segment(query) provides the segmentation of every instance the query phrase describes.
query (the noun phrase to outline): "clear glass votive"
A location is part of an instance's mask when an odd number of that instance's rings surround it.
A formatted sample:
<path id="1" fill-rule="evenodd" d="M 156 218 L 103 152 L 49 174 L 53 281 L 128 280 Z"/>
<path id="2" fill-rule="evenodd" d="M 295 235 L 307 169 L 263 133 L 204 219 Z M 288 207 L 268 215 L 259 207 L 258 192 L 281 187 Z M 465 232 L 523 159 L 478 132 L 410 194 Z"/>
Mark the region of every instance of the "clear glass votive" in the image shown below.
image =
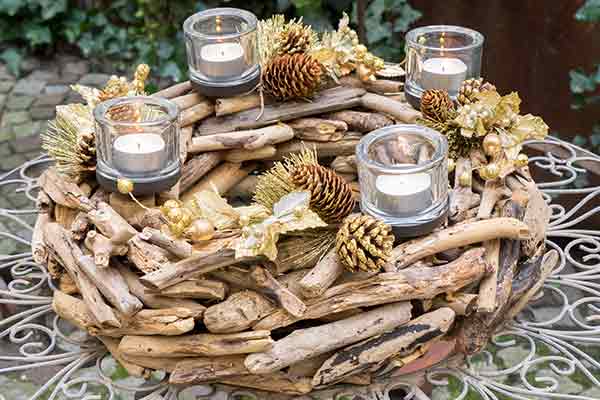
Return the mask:
<path id="1" fill-rule="evenodd" d="M 442 223 L 447 213 L 448 205 L 447 142 L 445 136 L 432 129 L 417 125 L 393 125 L 376 130 L 362 138 L 356 149 L 362 211 L 382 220 L 394 227 L 394 234 L 401 237 L 410 237 L 426 234 Z"/>
<path id="2" fill-rule="evenodd" d="M 444 25 L 435 25 L 417 28 L 410 31 L 405 36 L 407 56 L 405 90 L 407 99 L 412 106 L 418 109 L 423 91 L 430 89 L 439 89 L 446 90 L 452 99 L 456 98 L 462 82 L 468 78 L 479 78 L 481 70 L 481 61 L 484 38 L 481 33 L 464 27 Z"/>
<path id="3" fill-rule="evenodd" d="M 144 96 L 115 98 L 101 103 L 94 109 L 96 129 L 96 143 L 97 159 L 96 174 L 99 184 L 111 191 L 116 191 L 118 181 L 123 178 L 132 182 L 134 194 L 148 194 L 167 190 L 176 183 L 180 175 L 178 109 L 176 104 L 166 99 Z"/>
<path id="4" fill-rule="evenodd" d="M 183 25 L 190 79 L 195 89 L 203 95 L 214 97 L 223 97 L 232 96 L 252 90 L 260 82 L 260 72 L 257 36 L 257 17 L 249 11 L 232 8 L 213 8 L 193 15 L 187 18 Z"/>

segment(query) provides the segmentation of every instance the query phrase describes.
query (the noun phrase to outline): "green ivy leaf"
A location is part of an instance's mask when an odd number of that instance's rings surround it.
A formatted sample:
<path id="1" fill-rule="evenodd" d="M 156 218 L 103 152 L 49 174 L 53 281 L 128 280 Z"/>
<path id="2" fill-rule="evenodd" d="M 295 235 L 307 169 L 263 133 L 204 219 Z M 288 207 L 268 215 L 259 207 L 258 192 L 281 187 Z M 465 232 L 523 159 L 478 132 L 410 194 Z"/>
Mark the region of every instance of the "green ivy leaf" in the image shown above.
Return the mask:
<path id="1" fill-rule="evenodd" d="M 25 2 L 21 0 L 0 0 L 0 13 L 4 13 L 10 16 L 12 16 L 16 15 L 18 11 L 26 5 L 26 2 Z"/>
<path id="2" fill-rule="evenodd" d="M 588 76 L 580 70 L 572 70 L 569 72 L 570 80 L 570 89 L 572 93 L 579 94 L 586 92 L 590 92 L 595 90 L 596 85 L 594 79 Z"/>
<path id="3" fill-rule="evenodd" d="M 58 14 L 64 12 L 67 8 L 67 0 L 39 0 L 39 4 L 41 8 L 41 15 L 43 20 L 48 20 L 54 18 Z"/>
<path id="4" fill-rule="evenodd" d="M 575 15 L 575 19 L 579 21 L 588 22 L 596 22 L 600 21 L 600 0 L 586 0 L 586 2 L 576 11 Z"/>
<path id="5" fill-rule="evenodd" d="M 45 44 L 49 44 L 52 43 L 52 34 L 48 26 L 42 25 L 32 21 L 33 22 L 26 23 L 24 28 L 25 30 L 25 38 L 29 41 L 31 46 L 34 47 Z"/>
<path id="6" fill-rule="evenodd" d="M 0 53 L 0 59 L 6 63 L 7 67 L 11 73 L 17 77 L 20 75 L 20 66 L 23 58 L 23 54 L 14 48 L 9 48 Z"/>

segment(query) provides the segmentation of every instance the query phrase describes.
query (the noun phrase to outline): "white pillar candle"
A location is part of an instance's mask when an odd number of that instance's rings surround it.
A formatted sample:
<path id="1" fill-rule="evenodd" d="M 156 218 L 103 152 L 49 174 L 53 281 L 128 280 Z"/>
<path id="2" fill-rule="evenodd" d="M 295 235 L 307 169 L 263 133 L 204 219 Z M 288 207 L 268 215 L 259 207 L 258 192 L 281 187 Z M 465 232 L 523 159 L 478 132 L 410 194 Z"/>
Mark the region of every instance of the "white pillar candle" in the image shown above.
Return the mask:
<path id="1" fill-rule="evenodd" d="M 157 171 L 165 167 L 166 161 L 166 146 L 165 142 L 161 136 L 157 134 L 147 133 L 136 133 L 123 135 L 116 138 L 113 143 L 113 155 L 112 160 L 114 168 L 120 172 L 135 174 L 143 174 Z"/>
<path id="2" fill-rule="evenodd" d="M 244 56 L 244 50 L 239 43 L 229 42 L 213 43 L 202 46 L 200 51 L 199 70 L 206 76 L 215 79 L 222 79 L 234 77 L 242 75 L 247 67 Z"/>
<path id="3" fill-rule="evenodd" d="M 411 216 L 416 214 L 429 207 L 432 203 L 432 197 L 431 178 L 429 174 L 425 173 L 416 173 L 412 174 L 392 175 L 380 175 L 376 178 L 375 187 L 377 192 L 375 197 L 376 207 L 385 213 L 395 216 Z"/>
<path id="4" fill-rule="evenodd" d="M 424 90 L 435 89 L 445 90 L 452 94 L 456 94 L 459 90 L 462 82 L 466 79 L 467 71 L 467 65 L 461 60 L 457 58 L 452 58 L 439 57 L 427 59 L 423 64 L 421 85 Z"/>

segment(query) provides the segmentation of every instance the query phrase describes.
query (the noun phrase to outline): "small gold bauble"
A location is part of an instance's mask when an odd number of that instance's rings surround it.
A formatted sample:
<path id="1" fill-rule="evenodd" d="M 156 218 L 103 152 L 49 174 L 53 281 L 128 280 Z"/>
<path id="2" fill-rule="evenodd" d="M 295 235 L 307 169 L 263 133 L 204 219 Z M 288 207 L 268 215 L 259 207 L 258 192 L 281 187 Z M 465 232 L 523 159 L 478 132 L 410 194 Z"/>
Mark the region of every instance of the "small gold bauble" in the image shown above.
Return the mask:
<path id="1" fill-rule="evenodd" d="M 245 226 L 249 224 L 250 222 L 250 217 L 247 215 L 241 215 L 239 218 L 239 223 L 241 226 Z"/>
<path id="2" fill-rule="evenodd" d="M 134 188 L 134 184 L 131 180 L 123 178 L 119 178 L 117 181 L 117 188 L 120 193 L 124 194 L 128 194 L 132 192 Z"/>
<path id="3" fill-rule="evenodd" d="M 526 154 L 520 153 L 514 163 L 515 166 L 519 168 L 527 166 L 529 161 L 528 157 Z"/>
<path id="4" fill-rule="evenodd" d="M 179 222 L 182 224 L 184 224 L 186 226 L 190 225 L 192 223 L 193 217 L 190 211 L 186 209 L 181 209 L 183 210 L 183 214 Z"/>
<path id="5" fill-rule="evenodd" d="M 482 168 L 480 171 L 480 175 L 483 179 L 488 180 L 492 180 L 497 179 L 500 173 L 500 169 L 498 165 L 494 163 L 490 163 Z"/>
<path id="6" fill-rule="evenodd" d="M 459 176 L 459 182 L 460 186 L 471 186 L 472 182 L 472 175 L 467 172 L 465 172 Z"/>
<path id="7" fill-rule="evenodd" d="M 305 209 L 306 208 L 302 207 L 298 206 L 299 207 L 294 208 L 293 213 L 295 218 L 300 218 L 303 216 Z"/>
<path id="8" fill-rule="evenodd" d="M 491 133 L 485 136 L 483 140 L 482 146 L 484 151 L 486 155 L 490 156 L 494 156 L 500 153 L 502 149 L 501 140 L 497 134 Z"/>
<path id="9" fill-rule="evenodd" d="M 172 234 L 177 237 L 181 236 L 184 232 L 186 230 L 187 226 L 180 221 L 176 223 L 169 224 L 169 228 Z"/>
<path id="10" fill-rule="evenodd" d="M 174 223 L 177 223 L 181 221 L 184 215 L 184 213 L 181 208 L 172 208 L 167 210 L 166 216 L 169 220 L 170 221 Z"/>
<path id="11" fill-rule="evenodd" d="M 209 240 L 214 237 L 214 232 L 215 230 L 213 225 L 210 221 L 203 219 L 198 219 L 193 221 L 186 231 L 186 235 L 194 242 L 203 241 Z"/>
<path id="12" fill-rule="evenodd" d="M 456 163 L 454 159 L 450 158 L 449 157 L 447 165 L 448 171 L 449 172 L 453 172 L 456 166 Z"/>
<path id="13" fill-rule="evenodd" d="M 181 207 L 181 203 L 177 200 L 174 199 L 170 199 L 166 201 L 165 202 L 162 206 L 163 208 L 168 209 L 179 208 Z"/>

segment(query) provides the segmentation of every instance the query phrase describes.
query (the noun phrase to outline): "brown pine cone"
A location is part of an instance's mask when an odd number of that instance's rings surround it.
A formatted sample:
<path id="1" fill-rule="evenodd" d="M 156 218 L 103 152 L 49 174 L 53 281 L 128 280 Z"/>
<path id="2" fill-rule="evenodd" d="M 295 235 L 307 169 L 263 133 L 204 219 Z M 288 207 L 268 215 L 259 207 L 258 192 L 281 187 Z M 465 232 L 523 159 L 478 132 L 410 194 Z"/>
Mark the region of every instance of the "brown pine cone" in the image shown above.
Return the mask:
<path id="1" fill-rule="evenodd" d="M 482 78 L 472 78 L 466 80 L 462 82 L 457 98 L 457 102 L 462 105 L 468 104 L 472 103 L 476 101 L 476 95 L 482 92 L 490 90 L 496 90 L 496 87 L 492 84 L 486 81 Z"/>
<path id="2" fill-rule="evenodd" d="M 282 100 L 300 97 L 308 97 L 314 94 L 320 85 L 322 70 L 320 63 L 311 56 L 297 53 L 298 54 L 275 56 L 264 69 L 262 79 L 263 87 L 267 93 L 278 99 Z"/>
<path id="3" fill-rule="evenodd" d="M 336 248 L 337 254 L 344 267 L 352 272 L 360 270 L 367 271 L 377 271 L 387 262 L 391 254 L 394 241 L 394 236 L 389 225 L 368 215 L 360 214 L 353 214 L 346 218 L 336 237 Z"/>
<path id="4" fill-rule="evenodd" d="M 313 34 L 312 29 L 308 26 L 297 24 L 292 24 L 281 33 L 281 44 L 279 50 L 279 55 L 300 53 L 304 53 L 311 47 L 313 39 Z"/>
<path id="5" fill-rule="evenodd" d="M 302 165 L 292 171 L 291 175 L 293 183 L 303 190 L 309 191 L 311 194 L 310 206 L 326 223 L 339 223 L 352 212 L 355 202 L 351 187 L 347 182 L 332 170 L 319 165 Z"/>
<path id="6" fill-rule="evenodd" d="M 435 121 L 444 122 L 449 119 L 454 109 L 454 105 L 446 90 L 429 89 L 424 92 L 421 98 L 420 108 L 424 117 L 429 118 Z"/>

